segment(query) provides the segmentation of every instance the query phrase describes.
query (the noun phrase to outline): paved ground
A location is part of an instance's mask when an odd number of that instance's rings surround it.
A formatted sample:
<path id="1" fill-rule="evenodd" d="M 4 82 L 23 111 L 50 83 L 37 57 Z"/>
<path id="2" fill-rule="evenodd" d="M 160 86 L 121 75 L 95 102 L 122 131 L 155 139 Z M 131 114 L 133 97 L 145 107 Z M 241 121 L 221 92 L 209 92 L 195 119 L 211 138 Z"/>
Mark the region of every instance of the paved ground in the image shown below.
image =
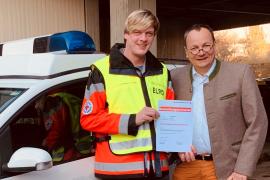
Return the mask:
<path id="1" fill-rule="evenodd" d="M 265 145 L 264 149 L 258 164 L 257 167 L 255 174 L 250 180 L 270 180 L 270 139 L 268 139 L 266 144 Z"/>

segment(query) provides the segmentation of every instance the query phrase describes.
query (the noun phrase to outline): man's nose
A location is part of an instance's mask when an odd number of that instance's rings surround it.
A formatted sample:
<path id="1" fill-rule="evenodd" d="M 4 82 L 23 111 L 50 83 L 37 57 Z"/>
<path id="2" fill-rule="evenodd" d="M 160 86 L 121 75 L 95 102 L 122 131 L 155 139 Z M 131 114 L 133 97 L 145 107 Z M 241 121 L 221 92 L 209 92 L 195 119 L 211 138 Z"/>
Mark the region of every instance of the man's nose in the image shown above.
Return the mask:
<path id="1" fill-rule="evenodd" d="M 140 40 L 145 41 L 147 38 L 146 33 L 141 33 L 140 38 Z"/>
<path id="2" fill-rule="evenodd" d="M 199 51 L 197 55 L 204 55 L 205 53 L 205 52 L 202 48 L 197 51 Z"/>

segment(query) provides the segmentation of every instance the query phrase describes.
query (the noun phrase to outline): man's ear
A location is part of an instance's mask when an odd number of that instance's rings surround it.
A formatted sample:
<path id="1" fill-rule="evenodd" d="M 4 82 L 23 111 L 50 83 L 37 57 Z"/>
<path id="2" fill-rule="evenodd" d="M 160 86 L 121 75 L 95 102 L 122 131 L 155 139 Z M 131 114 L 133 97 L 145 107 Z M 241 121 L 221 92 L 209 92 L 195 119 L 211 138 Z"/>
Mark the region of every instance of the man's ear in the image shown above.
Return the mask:
<path id="1" fill-rule="evenodd" d="M 186 58 L 189 59 L 188 52 L 187 48 L 185 47 L 184 47 Z"/>
<path id="2" fill-rule="evenodd" d="M 124 39 L 126 42 L 126 38 L 127 39 L 129 34 L 128 33 L 124 33 Z"/>
<path id="3" fill-rule="evenodd" d="M 215 54 L 216 51 L 216 43 L 214 41 L 213 48 Z"/>

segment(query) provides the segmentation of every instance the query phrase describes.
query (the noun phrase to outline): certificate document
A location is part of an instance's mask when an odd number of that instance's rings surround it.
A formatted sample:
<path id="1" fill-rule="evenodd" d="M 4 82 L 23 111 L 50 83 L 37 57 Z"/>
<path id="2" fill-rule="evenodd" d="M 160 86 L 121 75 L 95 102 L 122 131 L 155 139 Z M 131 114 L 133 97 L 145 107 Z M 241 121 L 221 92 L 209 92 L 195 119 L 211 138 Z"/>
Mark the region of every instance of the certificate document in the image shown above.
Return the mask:
<path id="1" fill-rule="evenodd" d="M 160 100 L 158 104 L 158 110 L 161 116 L 155 121 L 156 133 L 156 151 L 173 152 L 188 152 L 191 150 L 192 140 L 193 129 L 192 112 L 192 106 L 191 101 L 173 100 Z"/>

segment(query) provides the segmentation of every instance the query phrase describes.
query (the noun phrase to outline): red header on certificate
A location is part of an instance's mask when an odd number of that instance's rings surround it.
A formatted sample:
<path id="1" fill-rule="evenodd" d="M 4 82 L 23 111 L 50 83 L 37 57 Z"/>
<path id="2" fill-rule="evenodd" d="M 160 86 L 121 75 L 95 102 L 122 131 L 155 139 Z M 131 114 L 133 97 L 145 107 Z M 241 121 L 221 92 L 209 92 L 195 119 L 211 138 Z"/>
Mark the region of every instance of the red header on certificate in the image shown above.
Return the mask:
<path id="1" fill-rule="evenodd" d="M 179 112 L 191 112 L 191 108 L 181 107 L 166 106 L 161 106 L 160 108 L 159 106 L 159 111 L 164 111 Z"/>

